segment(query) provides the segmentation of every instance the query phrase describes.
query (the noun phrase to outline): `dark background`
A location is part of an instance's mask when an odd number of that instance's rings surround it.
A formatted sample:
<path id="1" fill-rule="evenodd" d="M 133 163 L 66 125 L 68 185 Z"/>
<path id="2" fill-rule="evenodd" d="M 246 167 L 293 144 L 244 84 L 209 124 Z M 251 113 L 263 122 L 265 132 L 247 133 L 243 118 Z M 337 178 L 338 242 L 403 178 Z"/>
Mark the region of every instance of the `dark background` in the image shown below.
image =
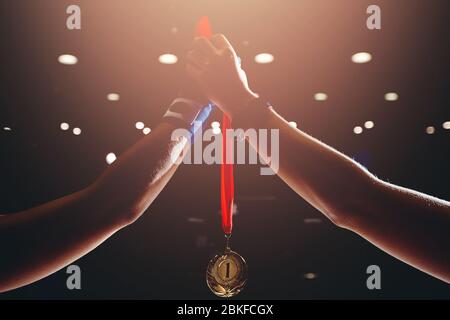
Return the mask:
<path id="1" fill-rule="evenodd" d="M 118 155 L 143 136 L 133 125 L 141 120 L 151 128 L 155 127 L 178 89 L 184 54 L 191 40 L 195 22 L 203 15 L 208 15 L 215 31 L 226 34 L 236 47 L 255 91 L 264 93 L 288 120 L 298 122 L 299 128 L 353 157 L 382 179 L 446 199 L 450 198 L 449 131 L 442 128 L 442 122 L 450 120 L 449 97 L 449 6 L 447 0 L 417 1 L 277 1 L 273 0 L 219 1 L 118 1 L 0 0 L 0 212 L 13 213 L 85 188 L 106 168 L 105 155 L 111 151 Z M 237 166 L 235 175 L 237 211 L 232 247 L 245 257 L 249 265 L 249 283 L 239 297 L 244 299 L 375 298 L 450 298 L 449 286 L 395 259 L 349 231 L 338 229 L 276 177 L 260 176 L 257 166 Z M 184 165 L 143 217 L 133 225 L 117 233 L 95 250 L 76 262 L 82 268 L 82 291 L 68 291 L 65 285 L 67 276 L 64 270 L 26 287 L 0 295 L 0 299 L 19 298 L 119 298 L 178 299 L 214 298 L 205 284 L 205 271 L 208 260 L 224 246 L 220 224 L 219 166 Z M 65 28 L 66 6 L 79 3 L 82 11 L 82 31 L 70 31 Z M 366 287 L 366 267 L 372 264 L 380 265 L 382 272 L 382 291 L 369 291 Z M 368 4 L 379 4 L 382 10 L 382 31 L 371 31 L 365 27 Z M 360 50 L 372 53 L 374 61 L 361 65 L 353 64 L 349 57 Z M 59 65 L 56 58 L 63 53 L 74 53 L 80 60 L 76 66 Z M 270 65 L 255 64 L 253 57 L 259 52 L 271 52 L 276 60 Z M 158 64 L 158 55 L 172 52 L 181 59 L 177 65 Z M 354 126 L 363 125 L 366 120 L 375 121 L 375 127 L 358 136 L 353 133 Z M 59 129 L 61 121 L 82 129 L 80 137 Z M 384 101 L 384 93 L 395 91 L 401 98 L 395 102 Z M 327 92 L 328 100 L 324 102 L 313 101 L 315 92 Z M 121 101 L 107 102 L 106 94 L 120 92 Z M 426 135 L 426 126 L 435 126 L 436 134 Z M 316 279 L 306 279 L 307 272 L 316 274 Z M 311 224 L 304 221 L 311 218 L 321 219 Z M 197 218 L 199 222 L 189 222 L 189 218 Z"/>

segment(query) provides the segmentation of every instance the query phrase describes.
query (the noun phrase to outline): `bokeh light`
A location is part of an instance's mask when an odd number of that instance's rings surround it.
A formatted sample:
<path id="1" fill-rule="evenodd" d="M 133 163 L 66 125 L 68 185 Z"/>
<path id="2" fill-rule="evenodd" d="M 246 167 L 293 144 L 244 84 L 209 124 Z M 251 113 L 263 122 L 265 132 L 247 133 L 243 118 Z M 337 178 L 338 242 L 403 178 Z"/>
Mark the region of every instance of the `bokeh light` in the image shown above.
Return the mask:
<path id="1" fill-rule="evenodd" d="M 325 93 L 319 92 L 321 93 L 317 93 L 314 95 L 314 99 L 317 101 L 326 101 L 328 99 L 328 95 Z"/>
<path id="2" fill-rule="evenodd" d="M 70 127 L 68 123 L 63 122 L 63 123 L 60 124 L 60 126 L 61 130 L 65 131 L 69 130 Z"/>
<path id="3" fill-rule="evenodd" d="M 158 59 L 161 64 L 166 64 L 170 65 L 171 64 L 175 64 L 178 62 L 178 58 L 176 55 L 168 53 L 160 55 Z"/>
<path id="4" fill-rule="evenodd" d="M 426 131 L 427 134 L 431 135 L 435 133 L 435 128 L 432 126 L 428 126 L 425 131 Z"/>
<path id="5" fill-rule="evenodd" d="M 107 153 L 106 159 L 106 163 L 109 165 L 116 161 L 117 158 L 115 154 L 113 153 L 109 153 L 108 155 Z"/>
<path id="6" fill-rule="evenodd" d="M 354 54 L 351 59 L 352 61 L 353 62 L 357 64 L 361 64 L 370 62 L 372 60 L 372 56 L 370 53 L 366 52 L 359 52 L 355 54 Z"/>
<path id="7" fill-rule="evenodd" d="M 268 53 L 260 53 L 255 56 L 255 62 L 261 64 L 268 64 L 273 62 L 274 61 L 274 57 L 272 54 Z"/>
<path id="8" fill-rule="evenodd" d="M 356 126 L 355 128 L 354 126 L 353 132 L 358 135 L 362 133 L 363 132 L 363 128 L 360 126 Z"/>
<path id="9" fill-rule="evenodd" d="M 145 126 L 143 122 L 136 122 L 135 127 L 137 128 L 135 129 L 142 130 L 146 127 Z"/>
<path id="10" fill-rule="evenodd" d="M 58 62 L 64 65 L 74 65 L 78 63 L 78 59 L 75 55 L 69 54 L 63 54 L 58 57 Z"/>
<path id="11" fill-rule="evenodd" d="M 119 101 L 120 99 L 120 95 L 117 93 L 109 93 L 107 96 L 107 100 L 115 102 L 115 101 Z"/>
<path id="12" fill-rule="evenodd" d="M 385 100 L 388 101 L 397 101 L 399 97 L 397 93 L 393 92 L 390 92 L 385 94 Z"/>
<path id="13" fill-rule="evenodd" d="M 374 128 L 375 125 L 373 121 L 367 121 L 364 123 L 364 127 L 367 129 L 371 129 Z"/>

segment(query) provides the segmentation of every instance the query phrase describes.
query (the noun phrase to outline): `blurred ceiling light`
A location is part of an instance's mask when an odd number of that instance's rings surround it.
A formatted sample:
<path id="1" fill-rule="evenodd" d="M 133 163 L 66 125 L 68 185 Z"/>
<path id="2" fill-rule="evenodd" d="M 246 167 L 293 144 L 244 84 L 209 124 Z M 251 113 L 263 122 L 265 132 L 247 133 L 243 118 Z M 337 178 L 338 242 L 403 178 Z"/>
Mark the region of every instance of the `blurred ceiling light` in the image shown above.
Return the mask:
<path id="1" fill-rule="evenodd" d="M 297 123 L 293 121 L 292 121 L 288 123 L 290 124 L 289 125 L 294 128 L 297 128 Z"/>
<path id="2" fill-rule="evenodd" d="M 136 122 L 135 127 L 137 128 L 135 129 L 142 130 L 143 130 L 145 126 L 143 122 Z"/>
<path id="3" fill-rule="evenodd" d="M 272 54 L 268 53 L 260 53 L 255 56 L 255 62 L 261 64 L 268 64 L 274 61 L 274 57 Z"/>
<path id="4" fill-rule="evenodd" d="M 309 272 L 310 273 L 305 273 L 304 276 L 305 279 L 312 280 L 317 278 L 319 276 L 315 273 Z"/>
<path id="5" fill-rule="evenodd" d="M 426 133 L 430 135 L 435 133 L 435 128 L 432 126 L 428 126 L 426 129 Z"/>
<path id="6" fill-rule="evenodd" d="M 449 128 L 450 130 L 450 121 L 445 121 L 447 122 L 444 122 L 442 126 L 443 128 L 448 130 Z"/>
<path id="7" fill-rule="evenodd" d="M 325 101 L 329 98 L 328 97 L 326 93 L 317 93 L 314 95 L 314 99 L 317 101 Z"/>
<path id="8" fill-rule="evenodd" d="M 176 55 L 167 53 L 169 54 L 164 54 L 160 55 L 158 59 L 160 63 L 165 64 L 174 64 L 178 62 L 178 57 Z"/>
<path id="9" fill-rule="evenodd" d="M 143 129 L 143 133 L 146 135 L 148 135 L 151 131 L 151 129 L 147 127 Z"/>
<path id="10" fill-rule="evenodd" d="M 74 65 L 78 63 L 78 59 L 76 56 L 69 54 L 63 54 L 58 57 L 58 62 L 64 65 Z"/>
<path id="11" fill-rule="evenodd" d="M 322 222 L 322 219 L 318 218 L 305 218 L 304 221 L 305 224 L 318 224 Z"/>
<path id="12" fill-rule="evenodd" d="M 372 129 L 374 126 L 375 125 L 373 121 L 366 121 L 364 125 L 365 128 L 368 129 Z"/>
<path id="13" fill-rule="evenodd" d="M 70 127 L 68 123 L 63 122 L 63 123 L 60 124 L 60 126 L 61 130 L 65 131 L 69 130 Z"/>
<path id="14" fill-rule="evenodd" d="M 73 130 L 73 134 L 78 136 L 79 135 L 81 134 L 81 129 L 79 128 L 74 128 Z"/>
<path id="15" fill-rule="evenodd" d="M 354 54 L 351 59 L 352 61 L 353 62 L 357 64 L 361 64 L 369 62 L 372 60 L 372 56 L 370 53 L 364 52 L 361 52 Z"/>
<path id="16" fill-rule="evenodd" d="M 109 165 L 115 162 L 117 158 L 115 154 L 113 153 L 109 153 L 106 157 L 106 163 Z"/>
<path id="17" fill-rule="evenodd" d="M 217 135 L 221 134 L 221 130 L 220 127 L 213 127 L 212 129 L 212 133 L 216 135 Z"/>
<path id="18" fill-rule="evenodd" d="M 211 123 L 211 127 L 214 128 L 220 128 L 220 122 L 216 121 L 214 121 Z"/>
<path id="19" fill-rule="evenodd" d="M 193 223 L 203 223 L 204 221 L 204 219 L 193 217 L 189 217 L 188 220 L 188 222 Z"/>
<path id="20" fill-rule="evenodd" d="M 363 128 L 360 126 L 356 126 L 355 128 L 354 126 L 353 132 L 358 135 L 362 133 L 363 132 Z"/>
<path id="21" fill-rule="evenodd" d="M 112 101 L 119 101 L 120 99 L 120 95 L 117 93 L 109 93 L 107 96 L 107 100 Z"/>
<path id="22" fill-rule="evenodd" d="M 3 127 L 3 130 L 6 131 L 11 131 L 13 130 L 9 127 Z"/>
<path id="23" fill-rule="evenodd" d="M 388 101 L 397 101 L 399 97 L 397 93 L 393 92 L 390 92 L 385 94 L 385 100 Z"/>
<path id="24" fill-rule="evenodd" d="M 174 25 L 171 29 L 171 33 L 173 34 L 177 34 L 178 32 L 178 28 L 175 26 Z"/>

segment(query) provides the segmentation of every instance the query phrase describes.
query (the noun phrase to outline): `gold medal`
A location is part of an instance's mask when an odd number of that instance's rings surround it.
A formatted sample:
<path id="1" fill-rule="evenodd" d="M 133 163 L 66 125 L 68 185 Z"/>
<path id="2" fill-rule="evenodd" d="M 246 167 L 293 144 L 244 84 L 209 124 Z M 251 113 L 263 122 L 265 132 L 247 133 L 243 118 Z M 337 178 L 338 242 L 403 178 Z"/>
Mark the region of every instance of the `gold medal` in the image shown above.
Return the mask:
<path id="1" fill-rule="evenodd" d="M 221 254 L 216 255 L 209 263 L 207 268 L 206 277 L 207 285 L 215 295 L 226 298 L 233 297 L 242 291 L 247 281 L 247 265 L 243 257 L 237 253 L 231 250 L 228 244 L 229 237 L 227 237 L 227 245 L 225 251 Z"/>

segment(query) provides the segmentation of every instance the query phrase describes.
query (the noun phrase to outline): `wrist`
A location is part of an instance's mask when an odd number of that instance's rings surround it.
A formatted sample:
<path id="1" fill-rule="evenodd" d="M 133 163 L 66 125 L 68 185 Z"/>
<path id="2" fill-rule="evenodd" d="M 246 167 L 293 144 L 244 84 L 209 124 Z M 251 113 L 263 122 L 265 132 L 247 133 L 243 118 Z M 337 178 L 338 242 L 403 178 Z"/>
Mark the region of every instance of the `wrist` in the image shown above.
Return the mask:
<path id="1" fill-rule="evenodd" d="M 242 109 L 243 109 L 251 102 L 259 98 L 259 95 L 249 90 L 248 90 L 238 95 L 234 95 L 228 102 L 223 104 L 221 107 L 223 106 L 223 110 L 225 110 L 229 116 L 233 119 L 242 113 Z"/>
<path id="2" fill-rule="evenodd" d="M 235 126 L 239 126 L 240 128 L 247 129 L 251 127 L 260 127 L 265 125 L 265 118 L 269 115 L 270 111 L 269 109 L 270 103 L 264 98 L 257 94 L 254 94 L 246 100 L 241 102 L 242 103 L 237 109 L 235 113 L 233 118 Z"/>
<path id="3" fill-rule="evenodd" d="M 174 124 L 180 127 L 185 129 L 189 132 L 187 138 L 190 139 L 195 137 L 198 130 L 203 127 L 205 123 L 208 119 L 213 109 L 213 105 L 209 103 L 205 105 L 193 100 L 182 98 L 176 98 L 166 113 L 163 118 L 166 121 Z"/>

